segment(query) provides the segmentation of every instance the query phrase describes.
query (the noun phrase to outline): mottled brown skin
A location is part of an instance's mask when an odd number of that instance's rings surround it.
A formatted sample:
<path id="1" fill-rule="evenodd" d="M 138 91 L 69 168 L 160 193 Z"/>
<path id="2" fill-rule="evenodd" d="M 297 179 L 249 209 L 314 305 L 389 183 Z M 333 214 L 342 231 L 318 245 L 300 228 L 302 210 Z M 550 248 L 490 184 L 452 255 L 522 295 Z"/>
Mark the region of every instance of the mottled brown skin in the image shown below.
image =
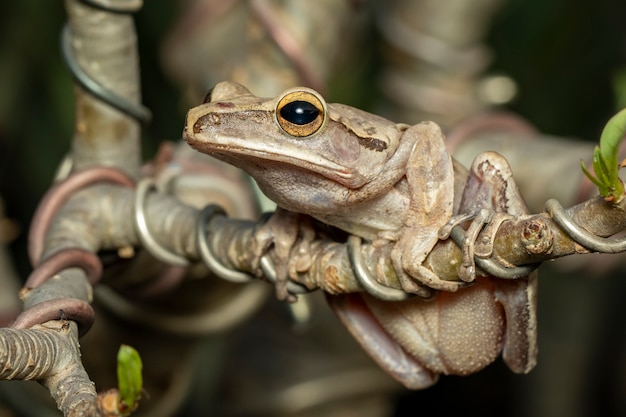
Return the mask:
<path id="1" fill-rule="evenodd" d="M 384 302 L 362 293 L 328 298 L 346 326 L 380 365 L 410 388 L 423 388 L 434 383 L 439 373 L 464 375 L 475 372 L 490 363 L 502 352 L 506 363 L 516 372 L 527 372 L 533 367 L 536 355 L 535 278 L 508 281 L 480 277 L 471 288 L 455 292 L 466 283 L 442 280 L 421 264 L 438 241 L 438 231 L 453 218 L 454 199 L 461 200 L 458 213 L 472 213 L 481 208 L 512 214 L 524 214 L 525 208 L 505 160 L 495 153 L 482 154 L 472 167 L 463 196 L 455 185 L 455 163 L 446 149 L 443 135 L 436 124 L 428 122 L 412 126 L 398 124 L 345 105 L 326 103 L 315 91 L 304 88 L 290 89 L 275 99 L 257 98 L 241 85 L 225 82 L 215 86 L 210 101 L 189 110 L 183 138 L 194 148 L 242 168 L 255 178 L 261 189 L 282 208 L 259 232 L 253 250 L 259 258 L 273 244 L 278 269 L 284 272 L 291 248 L 298 236 L 297 213 L 305 214 L 370 241 L 393 245 L 391 255 L 394 268 L 405 291 L 428 296 L 430 288 L 445 291 L 431 301 L 414 298 L 401 302 Z M 319 113 L 308 123 L 284 122 L 282 107 L 294 101 L 308 101 Z M 284 275 L 276 287 L 279 297 L 287 298 Z M 465 280 L 474 280 L 472 272 Z"/>

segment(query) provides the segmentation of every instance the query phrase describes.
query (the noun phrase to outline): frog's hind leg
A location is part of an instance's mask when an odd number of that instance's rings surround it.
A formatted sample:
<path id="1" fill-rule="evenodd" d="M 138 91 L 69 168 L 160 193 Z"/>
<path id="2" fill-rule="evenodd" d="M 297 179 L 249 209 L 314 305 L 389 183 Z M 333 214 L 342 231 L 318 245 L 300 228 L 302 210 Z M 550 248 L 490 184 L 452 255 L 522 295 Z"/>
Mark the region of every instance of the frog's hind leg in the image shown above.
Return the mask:
<path id="1" fill-rule="evenodd" d="M 344 325 L 356 340 L 381 368 L 409 389 L 423 389 L 435 384 L 439 378 L 439 374 L 427 368 L 416 358 L 403 349 L 385 327 L 373 313 L 364 298 L 368 298 L 372 302 L 386 303 L 372 298 L 364 294 L 353 293 L 353 294 L 327 295 L 327 301 Z"/>
<path id="2" fill-rule="evenodd" d="M 493 214 L 485 228 L 481 238 L 476 245 L 481 246 L 485 240 L 487 248 L 479 248 L 482 255 L 490 256 L 493 249 L 493 237 L 502 222 L 512 217 L 527 214 L 528 211 L 513 179 L 512 172 L 505 158 L 494 152 L 486 152 L 477 156 L 472 165 L 464 191 L 459 211 L 470 213 L 480 210 L 490 210 Z M 504 309 L 506 324 L 503 353 L 504 362 L 516 373 L 525 373 L 531 370 L 536 363 L 537 347 L 537 319 L 536 315 L 537 303 L 537 273 L 533 272 L 529 276 L 516 279 L 493 279 L 496 284 L 494 295 L 497 301 Z"/>
<path id="3" fill-rule="evenodd" d="M 465 233 L 462 248 L 462 264 L 459 270 L 459 278 L 467 282 L 474 281 L 476 274 L 474 259 L 475 254 L 487 257 L 491 255 L 493 247 L 493 238 L 501 223 L 512 216 L 527 214 L 527 209 L 513 179 L 513 175 L 507 160 L 497 152 L 485 152 L 478 155 L 471 166 L 460 204 L 459 211 L 440 231 L 439 236 L 442 240 L 447 238 L 453 227 L 461 224 L 469 218 L 471 222 Z M 481 232 L 480 251 L 474 250 Z"/>
<path id="4" fill-rule="evenodd" d="M 501 155 L 491 150 L 480 154 L 475 158 L 470 169 L 459 207 L 459 213 L 475 213 L 482 208 L 495 212 L 506 213 L 515 216 L 529 213 L 514 181 L 512 172 L 507 160 Z"/>
<path id="5" fill-rule="evenodd" d="M 502 354 L 503 360 L 510 369 L 517 373 L 528 373 L 536 365 L 537 351 L 537 318 L 536 314 L 537 304 L 537 272 L 533 272 L 527 277 L 511 280 L 496 280 L 495 298 L 503 307 L 507 324 L 505 336 L 505 342 Z"/>

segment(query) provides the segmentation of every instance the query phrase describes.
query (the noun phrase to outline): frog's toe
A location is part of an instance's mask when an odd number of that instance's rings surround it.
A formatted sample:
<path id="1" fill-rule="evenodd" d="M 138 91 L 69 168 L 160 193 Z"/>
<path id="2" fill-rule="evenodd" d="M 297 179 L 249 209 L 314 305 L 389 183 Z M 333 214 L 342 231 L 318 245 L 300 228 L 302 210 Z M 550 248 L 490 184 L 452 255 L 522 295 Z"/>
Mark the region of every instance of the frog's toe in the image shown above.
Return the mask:
<path id="1" fill-rule="evenodd" d="M 459 268 L 458 275 L 459 279 L 468 284 L 474 281 L 476 277 L 476 268 L 472 258 L 471 263 L 466 264 L 462 264 Z"/>
<path id="2" fill-rule="evenodd" d="M 417 295 L 427 299 L 433 297 L 431 287 L 425 285 L 419 280 L 415 280 L 415 278 L 406 264 L 406 257 L 402 249 L 397 245 L 392 249 L 390 257 L 392 264 L 402 290 L 408 293 Z"/>
<path id="3" fill-rule="evenodd" d="M 261 232 L 257 232 L 252 240 L 250 251 L 252 254 L 251 265 L 252 269 L 257 275 L 262 274 L 260 264 L 263 257 L 267 255 L 270 248 L 273 244 L 274 240 L 272 236 L 266 233 Z"/>
<path id="4" fill-rule="evenodd" d="M 455 292 L 460 289 L 466 287 L 469 283 L 436 279 L 438 280 L 431 281 L 429 280 L 427 284 L 429 287 L 437 290 L 449 292 Z"/>
<path id="5" fill-rule="evenodd" d="M 277 299 L 281 301 L 294 302 L 297 300 L 297 297 L 289 291 L 288 286 L 289 281 L 287 259 L 281 259 L 276 266 L 276 276 L 275 287 L 276 295 Z"/>
<path id="6" fill-rule="evenodd" d="M 440 278 L 432 271 L 422 266 L 420 266 L 410 273 L 411 276 L 420 283 L 430 288 L 437 290 L 451 292 L 455 292 L 459 289 L 470 285 L 470 283 L 459 281 L 454 281 L 444 280 Z"/>
<path id="7" fill-rule="evenodd" d="M 429 299 L 433 297 L 433 293 L 432 287 L 421 285 L 410 277 L 405 274 L 399 274 L 398 279 L 400 283 L 402 290 L 408 293 L 417 295 L 422 298 Z"/>
<path id="8" fill-rule="evenodd" d="M 277 281 L 275 284 L 275 290 L 276 298 L 280 301 L 286 301 L 290 303 L 297 301 L 297 297 L 288 290 L 287 280 L 283 281 L 281 278 L 281 282 Z"/>
<path id="9" fill-rule="evenodd" d="M 276 298 L 281 301 L 293 302 L 297 301 L 297 296 L 290 290 L 289 286 L 288 259 L 277 257 L 275 253 L 274 256 L 267 255 L 262 258 L 260 262 L 260 269 L 267 280 L 274 285 L 275 289 Z"/>

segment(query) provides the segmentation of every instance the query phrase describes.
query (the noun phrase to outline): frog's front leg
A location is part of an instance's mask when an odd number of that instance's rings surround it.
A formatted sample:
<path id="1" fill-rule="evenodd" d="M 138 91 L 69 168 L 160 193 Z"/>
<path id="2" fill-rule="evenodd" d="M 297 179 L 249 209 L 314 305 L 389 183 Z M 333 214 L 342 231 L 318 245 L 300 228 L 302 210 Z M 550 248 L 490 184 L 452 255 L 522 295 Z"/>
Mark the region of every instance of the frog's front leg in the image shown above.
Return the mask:
<path id="1" fill-rule="evenodd" d="M 313 240 L 315 233 L 308 216 L 296 213 L 278 207 L 264 224 L 257 229 L 254 235 L 251 251 L 253 255 L 252 268 L 257 271 L 261 271 L 260 264 L 263 257 L 269 254 L 269 250 L 273 246 L 273 260 L 276 279 L 275 286 L 277 299 L 292 302 L 296 301 L 296 297 L 288 291 L 289 273 L 288 266 L 291 252 L 299 238 L 305 245 Z"/>
<path id="2" fill-rule="evenodd" d="M 406 218 L 398 239 L 395 243 L 391 253 L 391 260 L 403 290 L 423 296 L 429 295 L 429 291 L 426 287 L 438 290 L 455 291 L 466 283 L 443 280 L 422 264 L 439 239 L 438 232 L 448 221 L 453 214 L 454 190 L 454 172 L 452 159 L 445 145 L 443 133 L 435 123 L 427 122 L 412 126 L 404 134 L 418 136 L 407 165 L 406 172 L 410 203 Z"/>

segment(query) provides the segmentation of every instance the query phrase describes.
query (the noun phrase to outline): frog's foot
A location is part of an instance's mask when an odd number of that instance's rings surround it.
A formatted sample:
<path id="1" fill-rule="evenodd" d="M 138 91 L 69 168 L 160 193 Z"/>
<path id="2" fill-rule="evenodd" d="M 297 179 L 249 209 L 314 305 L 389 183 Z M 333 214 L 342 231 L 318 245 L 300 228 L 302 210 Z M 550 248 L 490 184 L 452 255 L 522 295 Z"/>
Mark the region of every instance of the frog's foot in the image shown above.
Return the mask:
<path id="1" fill-rule="evenodd" d="M 438 240 L 445 240 L 449 237 L 451 232 L 453 228 L 475 218 L 475 212 L 468 212 L 452 216 L 444 226 L 439 229 L 438 236 Z"/>
<path id="2" fill-rule="evenodd" d="M 438 277 L 434 272 L 423 265 L 423 263 L 436 241 L 431 244 L 425 244 L 426 240 L 421 238 L 419 229 L 405 230 L 401 238 L 395 244 L 390 255 L 393 266 L 401 286 L 404 291 L 417 294 L 422 297 L 428 298 L 432 296 L 432 289 L 452 292 L 457 290 L 468 285 L 464 282 L 444 280 Z"/>
<path id="3" fill-rule="evenodd" d="M 277 209 L 262 226 L 257 229 L 254 235 L 251 251 L 253 254 L 252 266 L 259 276 L 263 275 L 261 264 L 261 259 L 266 256 L 270 256 L 269 251 L 273 248 L 272 258 L 276 281 L 275 284 L 276 295 L 279 300 L 285 300 L 291 302 L 296 301 L 296 297 L 288 291 L 287 284 L 289 280 L 288 268 L 291 250 L 295 245 L 298 237 L 299 225 L 299 215 L 280 208 Z"/>
<path id="4" fill-rule="evenodd" d="M 467 282 L 472 282 L 475 278 L 475 267 L 473 258 L 474 246 L 474 239 L 471 240 L 469 228 L 465 235 L 462 248 L 462 263 L 457 274 L 461 280 Z M 476 214 L 473 210 L 465 213 L 459 214 L 451 217 L 445 225 L 438 231 L 438 240 L 444 240 L 448 239 L 454 227 L 459 226 L 468 221 L 472 221 L 470 228 L 472 229 L 471 233 L 478 233 L 483 224 L 476 221 Z M 480 228 L 478 228 L 478 224 L 482 224 Z"/>
<path id="5" fill-rule="evenodd" d="M 475 255 L 481 258 L 487 258 L 492 255 L 494 238 L 501 224 L 506 220 L 512 217 L 506 213 L 499 213 L 489 209 L 481 208 L 468 213 L 455 216 L 450 219 L 446 225 L 440 229 L 439 238 L 443 240 L 448 238 L 453 228 L 471 219 L 470 225 L 464 233 L 464 237 L 461 249 L 462 253 L 462 262 L 459 268 L 458 275 L 461 280 L 465 282 L 473 282 L 476 277 Z"/>
<path id="6" fill-rule="evenodd" d="M 475 215 L 469 227 L 466 231 L 461 250 L 462 252 L 462 260 L 460 268 L 459 266 L 458 276 L 462 281 L 469 282 L 473 282 L 476 277 L 476 269 L 474 257 L 475 251 L 475 243 L 479 234 L 483 228 L 491 219 L 494 212 L 486 209 L 480 209 Z"/>
<path id="7" fill-rule="evenodd" d="M 408 293 L 414 294 L 422 298 L 427 299 L 433 298 L 436 293 L 433 288 L 422 280 L 417 280 L 420 282 L 416 282 L 415 278 L 407 273 L 402 269 L 394 266 L 398 280 L 401 286 L 402 290 Z"/>
<path id="8" fill-rule="evenodd" d="M 251 264 L 254 271 L 260 276 L 264 276 L 275 284 L 276 295 L 278 299 L 294 303 L 298 297 L 290 291 L 289 285 L 291 276 L 297 276 L 299 270 L 303 268 L 302 264 L 307 264 L 310 245 L 316 236 L 310 217 L 285 210 L 281 208 L 277 209 L 264 224 L 257 229 L 252 240 L 252 246 L 251 250 L 253 257 Z"/>
<path id="9" fill-rule="evenodd" d="M 493 210 L 484 209 L 480 209 L 471 214 L 471 222 L 469 228 L 465 231 L 465 235 L 461 249 L 462 253 L 462 260 L 460 268 L 459 266 L 458 277 L 465 282 L 473 282 L 476 277 L 476 269 L 474 257 L 475 253 L 475 244 L 478 238 L 479 233 L 483 230 L 484 226 L 490 222 L 494 214 Z M 463 215 L 454 217 L 461 219 Z M 451 223 L 449 222 L 444 228 L 447 228 Z M 440 233 L 440 238 L 442 235 L 443 229 Z M 451 230 L 455 225 L 449 228 Z M 462 223 L 461 221 L 456 224 Z"/>

